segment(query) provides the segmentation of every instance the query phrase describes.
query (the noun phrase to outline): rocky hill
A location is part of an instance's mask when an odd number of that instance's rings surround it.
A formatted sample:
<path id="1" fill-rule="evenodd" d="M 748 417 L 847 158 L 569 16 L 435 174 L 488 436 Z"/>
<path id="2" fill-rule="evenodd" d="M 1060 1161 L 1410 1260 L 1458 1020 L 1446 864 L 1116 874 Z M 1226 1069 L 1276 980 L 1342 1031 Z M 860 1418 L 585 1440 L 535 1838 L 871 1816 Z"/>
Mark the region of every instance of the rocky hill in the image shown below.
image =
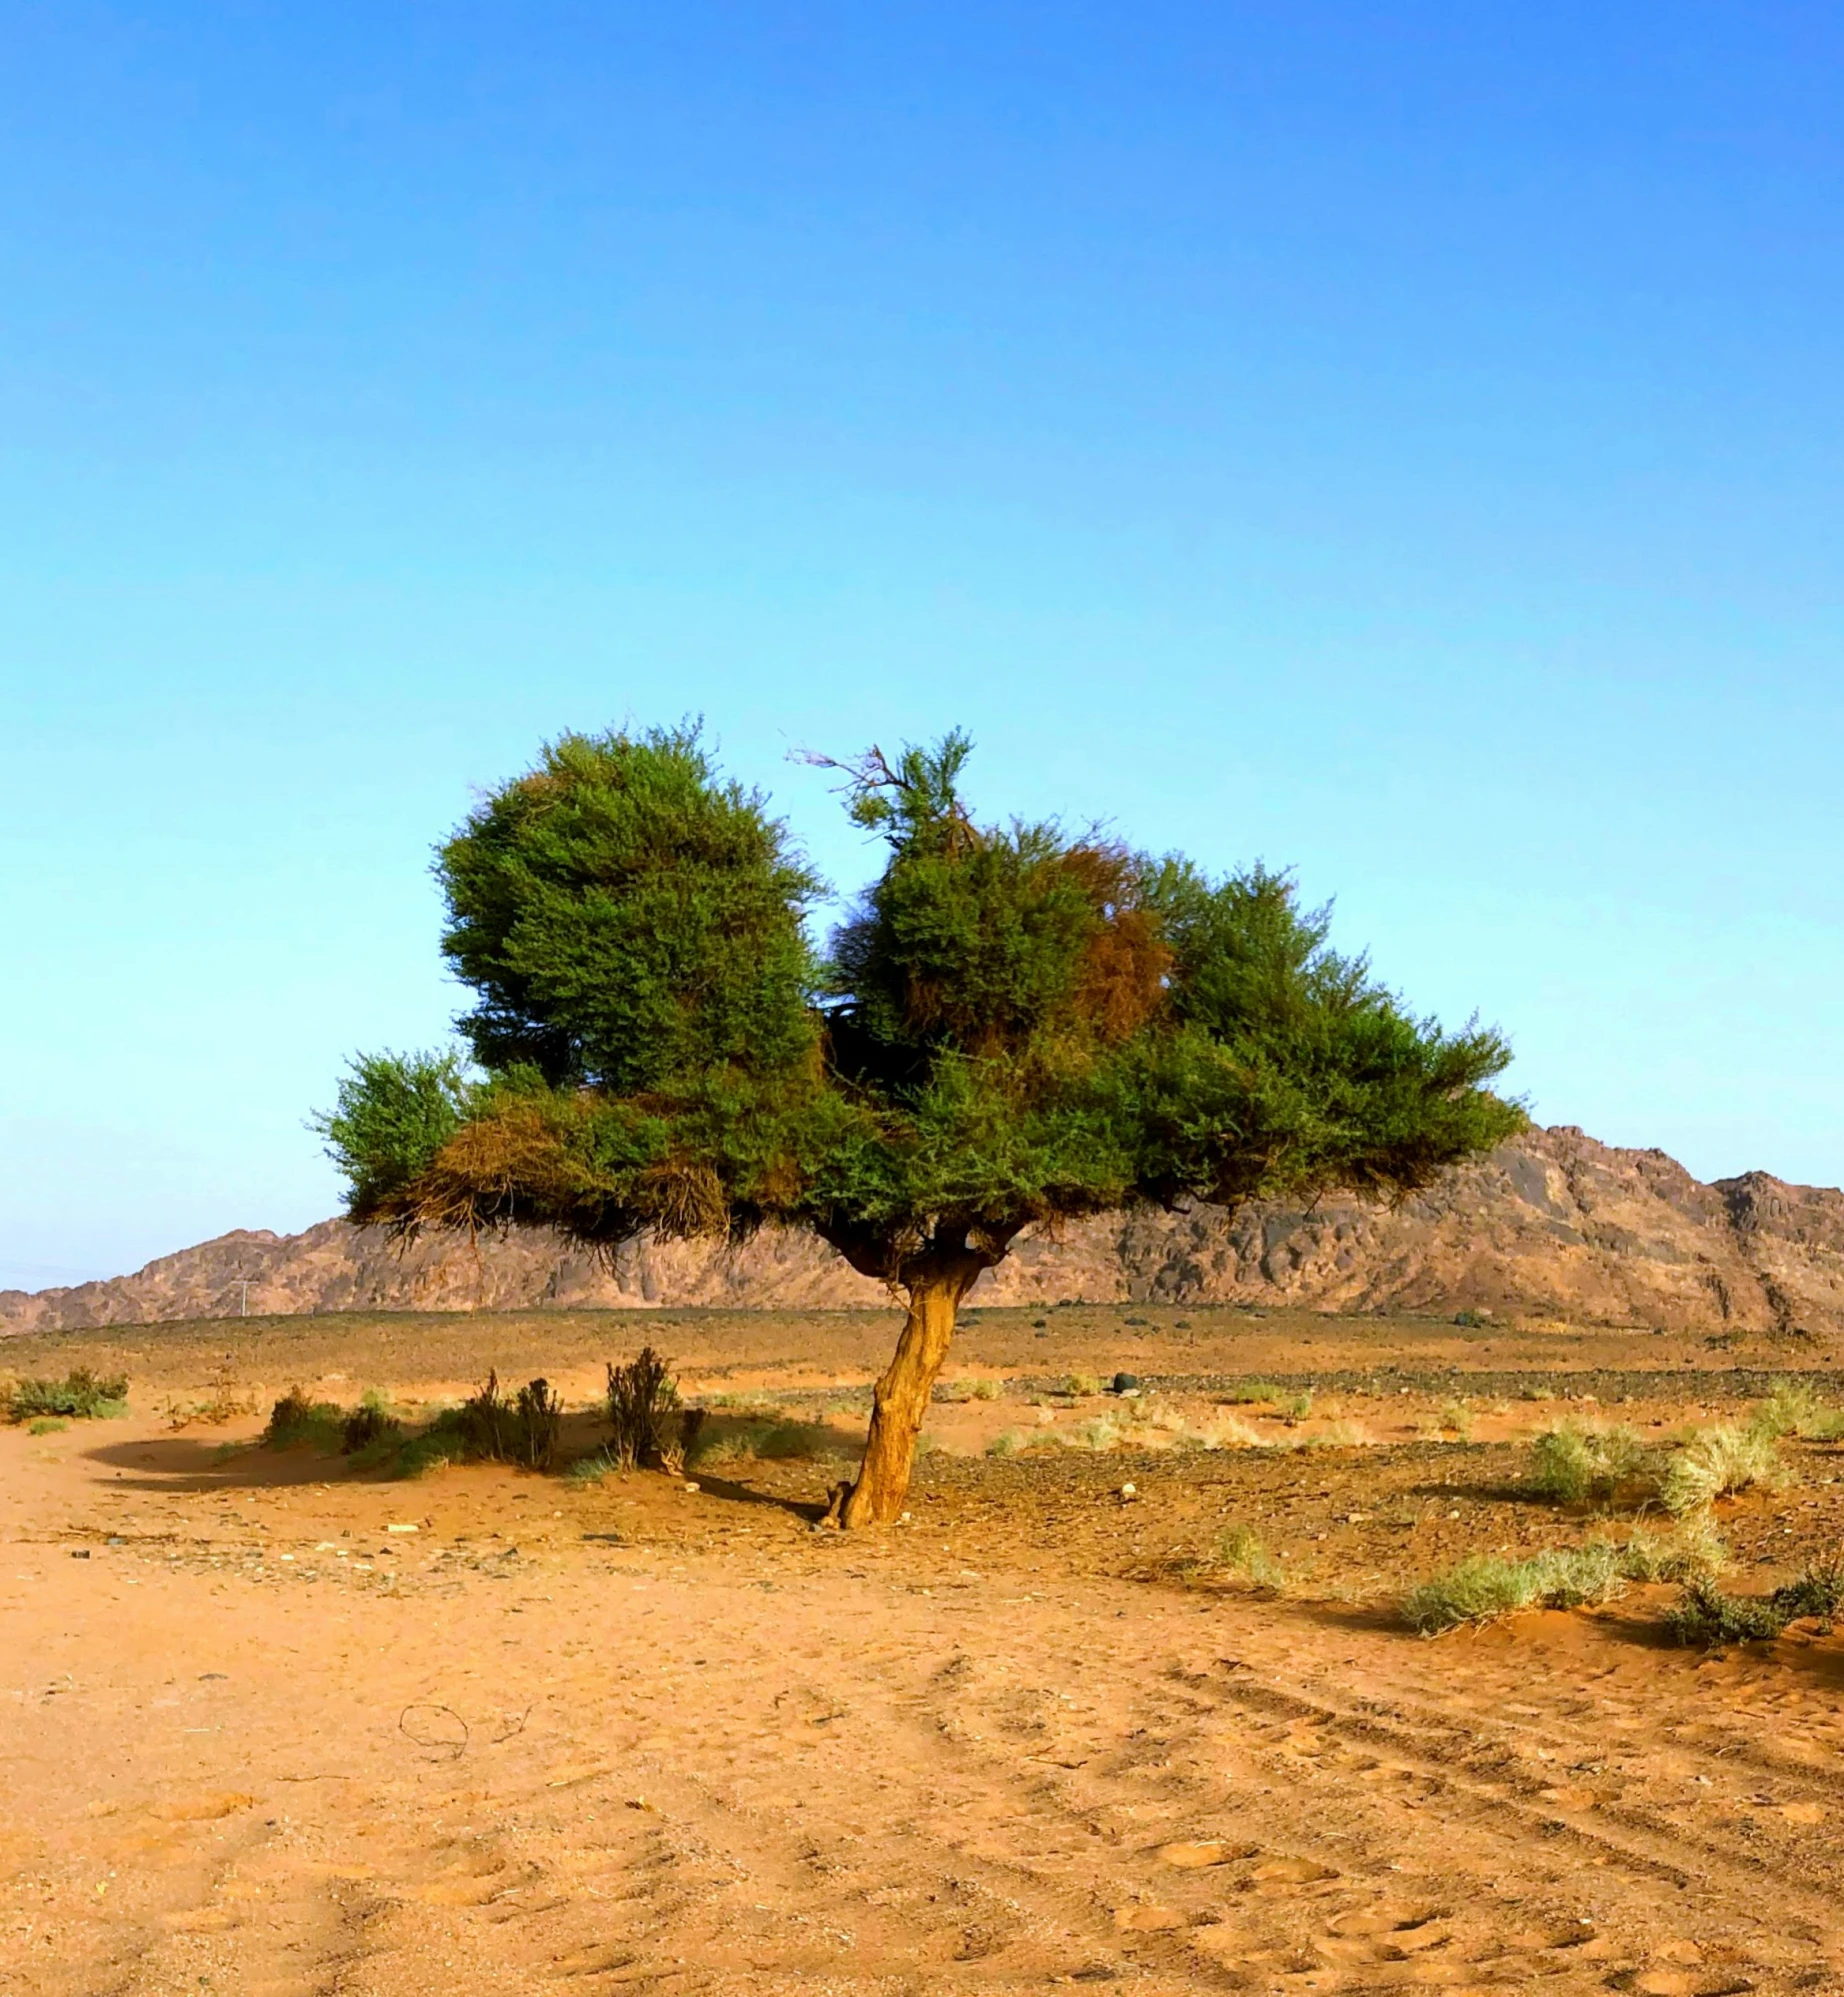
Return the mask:
<path id="1" fill-rule="evenodd" d="M 974 1293 L 979 1303 L 1146 1300 L 1287 1305 L 1330 1310 L 1462 1310 L 1675 1329 L 1833 1333 L 1844 1329 L 1844 1192 L 1789 1185 L 1760 1172 L 1704 1185 L 1660 1151 L 1611 1149 L 1568 1126 L 1530 1132 L 1399 1208 L 1332 1200 L 1305 1211 L 1276 1206 L 1112 1215 L 1067 1228 L 1058 1239 L 1026 1237 Z M 738 1251 L 686 1244 L 633 1244 L 608 1267 L 537 1232 L 475 1243 L 427 1239 L 402 1252 L 384 1236 L 329 1220 L 294 1236 L 240 1231 L 153 1262 L 134 1275 L 39 1293 L 0 1292 L 0 1335 L 105 1324 L 237 1315 L 246 1297 L 251 1315 L 368 1310 L 696 1305 L 828 1308 L 882 1303 L 886 1295 L 815 1241 L 772 1230 Z"/>

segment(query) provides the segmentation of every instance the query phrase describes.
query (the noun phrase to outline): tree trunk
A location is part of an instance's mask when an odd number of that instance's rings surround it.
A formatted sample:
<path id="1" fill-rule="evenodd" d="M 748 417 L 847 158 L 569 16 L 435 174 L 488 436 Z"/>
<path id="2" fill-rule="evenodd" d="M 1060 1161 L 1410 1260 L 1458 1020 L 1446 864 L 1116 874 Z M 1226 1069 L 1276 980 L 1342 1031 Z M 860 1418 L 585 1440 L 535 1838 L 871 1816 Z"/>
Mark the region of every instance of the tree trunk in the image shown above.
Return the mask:
<path id="1" fill-rule="evenodd" d="M 858 1478 L 844 1502 L 839 1523 L 848 1528 L 891 1523 L 899 1519 L 908 1493 L 916 1442 L 930 1403 L 932 1389 L 951 1344 L 959 1304 L 984 1265 L 969 1255 L 924 1266 L 905 1279 L 909 1302 L 907 1319 L 891 1363 L 877 1383 L 865 1455 Z"/>

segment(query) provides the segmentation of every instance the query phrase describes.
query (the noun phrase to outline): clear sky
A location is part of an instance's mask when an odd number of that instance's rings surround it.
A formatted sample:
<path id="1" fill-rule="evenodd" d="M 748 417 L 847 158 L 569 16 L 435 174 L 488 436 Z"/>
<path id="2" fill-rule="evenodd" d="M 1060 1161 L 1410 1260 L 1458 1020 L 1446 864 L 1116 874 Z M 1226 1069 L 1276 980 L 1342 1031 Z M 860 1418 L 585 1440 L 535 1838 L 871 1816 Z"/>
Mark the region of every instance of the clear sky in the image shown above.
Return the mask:
<path id="1" fill-rule="evenodd" d="M 460 1000 L 440 972 L 430 846 L 550 733 L 704 712 L 733 770 L 770 788 L 828 876 L 850 888 L 872 858 L 795 744 L 842 753 L 967 725 L 981 809 L 1105 819 L 1136 845 L 1287 864 L 1419 1009 L 1500 1023 L 1538 1118 L 1673 1152 L 1706 1178 L 1754 1167 L 1831 1185 L 1842 1178 L 1844 607 L 1844 15 L 1835 6 L 1238 0 L 880 5 L 220 1 L 130 7 L 0 0 L 0 1036 L 0 1282 L 30 1287 L 114 1272 L 233 1226 L 299 1227 L 335 1209 L 336 1180 L 304 1125 L 352 1049 L 436 1043 Z"/>

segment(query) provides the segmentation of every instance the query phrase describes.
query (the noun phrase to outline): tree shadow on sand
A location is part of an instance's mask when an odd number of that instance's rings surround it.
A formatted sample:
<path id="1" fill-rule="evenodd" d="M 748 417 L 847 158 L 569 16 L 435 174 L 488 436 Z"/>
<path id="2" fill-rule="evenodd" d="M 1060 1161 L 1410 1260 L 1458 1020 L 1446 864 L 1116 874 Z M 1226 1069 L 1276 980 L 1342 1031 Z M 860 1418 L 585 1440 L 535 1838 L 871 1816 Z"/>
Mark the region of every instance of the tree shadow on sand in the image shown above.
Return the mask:
<path id="1" fill-rule="evenodd" d="M 84 1452 L 88 1460 L 115 1474 L 104 1488 L 116 1491 L 173 1495 L 340 1486 L 429 1491 L 432 1478 L 396 1475 L 388 1465 L 358 1464 L 339 1454 L 326 1455 L 306 1444 L 274 1449 L 257 1440 L 221 1442 L 182 1434 L 135 1441 L 109 1442 Z M 816 1523 L 828 1510 L 827 1500 L 788 1496 L 700 1468 L 686 1478 L 656 1471 L 627 1472 L 639 1485 L 696 1483 L 700 1494 L 728 1504 L 783 1512 L 806 1523 Z M 568 1486 L 569 1470 L 594 1452 L 584 1452 L 553 1470 L 539 1473 L 499 1462 L 448 1465 L 448 1474 L 496 1478 L 508 1484 Z"/>

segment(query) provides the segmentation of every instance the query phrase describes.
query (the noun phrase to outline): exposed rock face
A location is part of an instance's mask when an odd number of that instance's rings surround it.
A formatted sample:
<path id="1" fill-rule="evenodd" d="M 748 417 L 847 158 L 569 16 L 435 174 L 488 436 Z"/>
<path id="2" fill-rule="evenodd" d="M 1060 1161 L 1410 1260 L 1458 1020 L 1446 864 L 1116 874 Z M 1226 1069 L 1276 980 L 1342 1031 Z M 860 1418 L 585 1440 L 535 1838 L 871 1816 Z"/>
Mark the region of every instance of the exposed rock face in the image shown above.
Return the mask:
<path id="1" fill-rule="evenodd" d="M 1305 1212 L 1258 1204 L 1230 1217 L 1220 1209 L 1116 1214 L 1069 1227 L 1059 1239 L 1025 1238 L 973 1294 L 984 1303 L 1135 1300 L 1283 1304 L 1330 1310 L 1482 1310 L 1690 1330 L 1844 1331 L 1844 1192 L 1789 1185 L 1759 1172 L 1706 1186 L 1661 1152 L 1611 1149 L 1564 1125 L 1517 1139 L 1397 1209 L 1337 1200 Z M 810 1238 L 772 1230 L 735 1253 L 698 1244 L 632 1244 L 608 1267 L 542 1233 L 467 1243 L 427 1238 L 403 1252 L 380 1234 L 328 1220 L 294 1237 L 241 1231 L 155 1261 L 131 1277 L 36 1293 L 0 1292 L 0 1333 L 238 1314 L 246 1285 L 252 1315 L 371 1310 L 683 1305 L 832 1308 L 881 1304 L 886 1294 Z"/>

